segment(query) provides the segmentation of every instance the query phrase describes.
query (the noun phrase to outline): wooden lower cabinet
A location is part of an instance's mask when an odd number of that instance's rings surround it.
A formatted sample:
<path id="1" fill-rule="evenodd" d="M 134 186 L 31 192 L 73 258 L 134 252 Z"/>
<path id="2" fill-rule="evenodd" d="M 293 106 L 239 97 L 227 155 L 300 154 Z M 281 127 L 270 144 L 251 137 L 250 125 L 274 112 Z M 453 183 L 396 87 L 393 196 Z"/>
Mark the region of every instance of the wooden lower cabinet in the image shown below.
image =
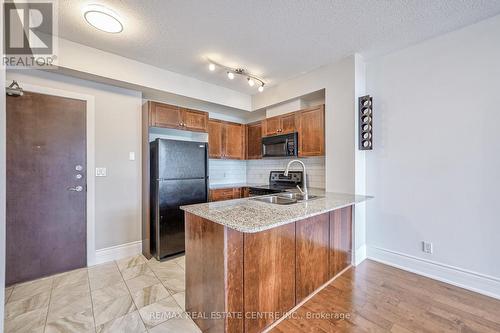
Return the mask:
<path id="1" fill-rule="evenodd" d="M 224 302 L 226 286 L 224 279 L 225 270 L 223 253 L 225 244 L 224 235 L 224 227 L 220 225 L 191 214 L 186 214 L 185 237 L 189 240 L 186 244 L 186 251 L 185 260 L 189 263 L 186 272 L 186 310 L 194 312 L 199 311 L 224 312 L 225 308 Z M 225 326 L 224 321 L 214 318 L 205 318 L 202 320 L 195 320 L 200 329 L 204 332 L 210 332 L 217 333 L 230 331 L 224 330 Z"/>
<path id="2" fill-rule="evenodd" d="M 249 189 L 248 187 L 244 187 L 240 189 L 241 193 L 241 198 L 245 198 L 249 197 Z"/>
<path id="3" fill-rule="evenodd" d="M 236 199 L 248 197 L 249 195 L 249 189 L 246 187 L 241 187 L 236 188 L 232 188 L 214 189 L 210 190 L 209 195 L 209 201 L 219 201 Z"/>
<path id="4" fill-rule="evenodd" d="M 193 318 L 196 324 L 205 332 L 219 332 L 230 333 L 237 332 L 252 333 L 261 332 L 278 318 L 267 315 L 273 313 L 285 313 L 291 309 L 351 264 L 352 206 L 341 209 L 257 233 L 243 233 L 186 212 L 186 311 L 209 316 Z M 227 316 L 210 318 L 210 313 L 231 314 Z"/>
<path id="5" fill-rule="evenodd" d="M 259 333 L 277 319 L 270 316 L 258 316 L 252 317 L 251 314 L 266 313 L 284 313 L 295 306 L 295 223 L 282 226 L 257 233 L 244 234 L 244 281 L 243 285 L 244 291 L 244 310 L 247 315 L 245 319 L 245 333 Z"/>
<path id="6" fill-rule="evenodd" d="M 331 278 L 328 264 L 330 252 L 329 245 L 329 214 L 323 214 L 302 221 L 296 224 L 296 258 L 297 262 L 296 271 L 296 301 L 299 302 L 309 295 L 315 290 L 319 288 Z"/>
<path id="7" fill-rule="evenodd" d="M 229 188 L 225 189 L 220 189 L 210 190 L 209 200 L 213 202 L 216 201 L 230 200 L 234 199 L 234 192 L 233 188 Z"/>
<path id="8" fill-rule="evenodd" d="M 330 277 L 333 277 L 349 266 L 352 260 L 352 205 L 341 209 L 330 212 L 330 256 L 329 261 L 330 273 Z"/>

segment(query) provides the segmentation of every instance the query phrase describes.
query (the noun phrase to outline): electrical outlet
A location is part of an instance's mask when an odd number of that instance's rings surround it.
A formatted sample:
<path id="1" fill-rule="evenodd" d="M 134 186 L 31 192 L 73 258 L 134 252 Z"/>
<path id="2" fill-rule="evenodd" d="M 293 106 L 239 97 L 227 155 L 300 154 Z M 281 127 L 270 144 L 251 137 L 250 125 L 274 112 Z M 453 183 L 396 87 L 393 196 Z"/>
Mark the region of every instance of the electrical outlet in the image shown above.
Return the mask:
<path id="1" fill-rule="evenodd" d="M 422 244 L 422 251 L 426 253 L 431 254 L 433 253 L 433 244 L 431 242 L 427 242 L 423 241 Z"/>

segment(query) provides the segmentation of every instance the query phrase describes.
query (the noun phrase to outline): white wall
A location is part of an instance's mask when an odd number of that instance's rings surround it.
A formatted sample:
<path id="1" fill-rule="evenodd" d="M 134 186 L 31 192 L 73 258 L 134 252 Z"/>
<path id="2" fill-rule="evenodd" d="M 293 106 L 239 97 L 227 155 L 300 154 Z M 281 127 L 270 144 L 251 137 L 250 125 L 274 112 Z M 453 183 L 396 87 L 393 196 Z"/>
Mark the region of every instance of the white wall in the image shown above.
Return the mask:
<path id="1" fill-rule="evenodd" d="M 499 123 L 500 119 L 500 15 L 488 20 L 377 59 L 367 64 L 367 92 L 374 96 L 374 150 L 366 154 L 367 192 L 376 198 L 367 203 L 367 239 L 369 256 L 374 256 L 413 270 L 500 297 L 500 267 L 498 257 L 498 246 L 500 239 L 500 219 L 498 211 L 500 156 Z M 425 254 L 420 250 L 423 239 L 434 243 L 434 255 Z"/>
<path id="2" fill-rule="evenodd" d="M 112 81 L 117 84 L 122 83 L 126 86 L 136 90 L 151 89 L 172 93 L 240 109 L 250 111 L 251 107 L 251 96 L 223 87 L 149 65 L 120 56 L 60 38 L 58 45 L 58 65 L 63 68 L 68 74 L 88 76 L 89 79 L 96 80 Z"/>
<path id="3" fill-rule="evenodd" d="M 311 72 L 269 88 L 262 93 L 253 95 L 253 110 L 269 107 L 278 103 L 325 89 L 325 153 L 325 176 L 326 190 L 332 192 L 367 194 L 363 192 L 357 192 L 355 180 L 356 162 L 355 119 L 357 115 L 355 100 L 358 92 L 356 80 L 360 75 L 356 76 L 357 66 L 362 65 L 362 60 L 355 54 L 340 61 L 317 69 Z M 361 216 L 356 216 L 354 231 L 355 264 L 363 260 L 365 251 L 365 222 Z"/>
<path id="4" fill-rule="evenodd" d="M 274 106 L 268 107 L 266 110 L 266 118 L 268 118 L 284 114 L 291 112 L 297 111 L 304 108 L 301 98 L 297 98 L 290 101 L 287 101 Z"/>
<path id="5" fill-rule="evenodd" d="M 358 139 L 359 131 L 358 98 L 359 97 L 366 95 L 366 65 L 363 58 L 359 55 L 355 55 L 355 60 L 356 64 L 355 69 L 355 92 L 356 96 L 355 101 L 355 118 L 354 143 L 356 147 L 355 150 L 355 194 L 368 194 L 366 188 L 366 156 L 367 152 L 359 149 L 359 137 Z M 366 257 L 366 203 L 360 203 L 355 206 L 354 211 L 355 220 L 354 221 L 355 225 L 354 246 L 357 250 L 355 254 L 354 261 L 356 265 L 362 262 Z"/>
<path id="6" fill-rule="evenodd" d="M 95 191 L 96 195 L 95 202 L 95 231 L 96 249 L 100 249 L 141 240 L 141 189 L 140 185 L 141 177 L 140 159 L 141 153 L 141 118 L 142 94 L 138 92 L 60 75 L 54 73 L 28 70 L 7 73 L 7 80 L 16 79 L 22 87 L 24 83 L 95 96 L 95 167 L 107 167 L 107 177 L 96 177 Z M 136 161 L 129 161 L 129 152 L 136 152 Z"/>
<path id="7" fill-rule="evenodd" d="M 6 154 L 5 150 L 6 134 L 5 119 L 6 121 L 5 102 L 5 92 L 1 90 L 0 95 L 0 318 L 4 318 L 4 305 L 5 291 L 3 287 L 5 284 L 5 249 L 6 245 L 5 236 L 6 223 L 5 214 L 5 208 L 6 200 L 5 195 L 6 173 L 5 164 Z M 0 63 L 0 82 L 5 82 L 5 67 Z M 3 22 L 0 26 L 0 50 L 3 50 Z M 3 17 L 3 1 L 0 1 L 0 17 Z M 0 332 L 3 332 L 3 320 L 0 320 Z"/>
<path id="8" fill-rule="evenodd" d="M 316 70 L 269 88 L 263 92 L 253 96 L 253 109 L 261 109 L 320 90 L 325 88 L 326 168 L 326 189 L 329 191 L 353 193 L 355 189 L 354 176 L 354 147 L 355 75 L 355 56 L 351 56 L 341 61 L 327 66 L 320 67 Z"/>

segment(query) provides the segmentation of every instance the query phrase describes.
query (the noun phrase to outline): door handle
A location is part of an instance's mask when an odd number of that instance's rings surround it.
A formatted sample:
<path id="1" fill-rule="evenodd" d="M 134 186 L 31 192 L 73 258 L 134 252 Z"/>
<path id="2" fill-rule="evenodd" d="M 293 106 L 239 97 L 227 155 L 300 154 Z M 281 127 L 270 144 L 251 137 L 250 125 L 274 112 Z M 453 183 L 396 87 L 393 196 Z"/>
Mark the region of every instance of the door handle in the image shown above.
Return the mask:
<path id="1" fill-rule="evenodd" d="M 78 186 L 74 187 L 68 187 L 67 190 L 70 191 L 80 192 L 83 191 L 83 187 L 81 186 Z"/>

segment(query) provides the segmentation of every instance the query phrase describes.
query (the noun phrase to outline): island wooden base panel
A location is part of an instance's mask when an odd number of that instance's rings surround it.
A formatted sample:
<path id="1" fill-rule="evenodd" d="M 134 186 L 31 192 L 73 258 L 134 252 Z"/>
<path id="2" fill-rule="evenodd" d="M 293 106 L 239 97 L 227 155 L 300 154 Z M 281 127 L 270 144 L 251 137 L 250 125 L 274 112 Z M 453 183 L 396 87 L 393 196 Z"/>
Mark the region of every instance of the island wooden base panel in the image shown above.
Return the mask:
<path id="1" fill-rule="evenodd" d="M 266 328 L 262 333 L 265 333 L 272 332 L 274 328 L 275 327 L 285 320 L 287 320 L 290 316 L 298 311 L 300 307 L 306 303 L 310 300 L 317 294 L 321 292 L 321 290 L 322 290 L 332 283 L 345 272 L 351 268 L 353 266 L 349 265 L 337 275 L 326 283 L 316 290 L 311 294 L 298 303 L 294 308 L 287 312 L 284 316 L 273 323 Z"/>
<path id="2" fill-rule="evenodd" d="M 352 206 L 341 209 L 257 233 L 242 233 L 186 212 L 186 311 L 197 314 L 192 318 L 203 332 L 241 332 L 250 333 L 263 332 L 279 318 L 276 314 L 284 315 L 320 288 L 351 264 Z"/>
<path id="3" fill-rule="evenodd" d="M 269 331 L 273 333 L 301 333 L 314 332 L 318 333 L 359 332 L 396 332 L 400 333 L 417 332 L 421 333 L 448 332 L 500 332 L 500 300 L 492 298 L 422 276 L 369 260 L 366 260 L 358 266 L 352 267 L 342 274 L 294 312 L 294 316 L 287 318 Z M 322 314 L 329 314 L 330 318 L 308 318 L 307 313 Z"/>

